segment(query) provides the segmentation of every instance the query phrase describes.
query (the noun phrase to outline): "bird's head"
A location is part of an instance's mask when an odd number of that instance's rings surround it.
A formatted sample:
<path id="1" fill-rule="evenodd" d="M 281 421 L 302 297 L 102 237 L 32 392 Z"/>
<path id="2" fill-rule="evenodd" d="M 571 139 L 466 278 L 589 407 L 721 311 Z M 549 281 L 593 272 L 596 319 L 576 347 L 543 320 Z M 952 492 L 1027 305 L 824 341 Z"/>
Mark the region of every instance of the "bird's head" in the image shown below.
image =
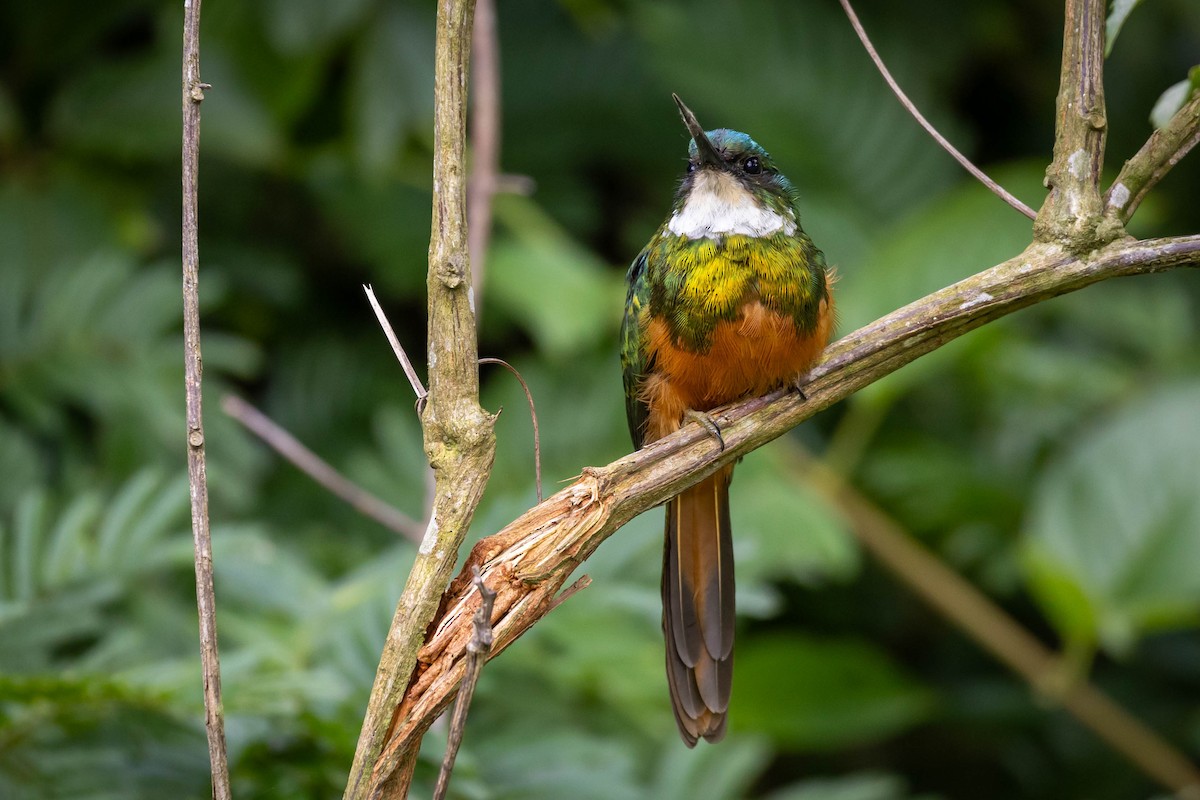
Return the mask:
<path id="1" fill-rule="evenodd" d="M 676 197 L 676 220 L 690 203 L 693 209 L 706 209 L 706 217 L 722 214 L 736 217 L 769 213 L 768 222 L 761 226 L 765 234 L 783 227 L 795 228 L 794 190 L 787 178 L 780 173 L 767 151 L 745 133 L 723 128 L 705 132 L 693 113 L 678 96 L 672 94 L 692 140 L 689 145 L 687 170 Z M 719 220 L 709 224 L 706 219 L 705 226 L 693 227 L 698 232 L 704 228 L 721 233 Z"/>

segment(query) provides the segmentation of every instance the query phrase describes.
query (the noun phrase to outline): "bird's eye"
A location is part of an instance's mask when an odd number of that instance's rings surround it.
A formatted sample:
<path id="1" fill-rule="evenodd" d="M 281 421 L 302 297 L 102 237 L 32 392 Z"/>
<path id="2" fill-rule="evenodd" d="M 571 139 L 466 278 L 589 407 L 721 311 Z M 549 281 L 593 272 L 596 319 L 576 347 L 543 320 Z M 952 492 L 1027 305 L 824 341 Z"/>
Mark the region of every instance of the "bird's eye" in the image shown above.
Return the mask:
<path id="1" fill-rule="evenodd" d="M 746 174 L 755 175 L 760 174 L 762 170 L 760 162 L 757 157 L 751 156 L 744 161 L 742 166 L 743 170 Z"/>
<path id="2" fill-rule="evenodd" d="M 689 162 L 687 167 L 687 171 L 689 174 L 695 172 L 698 167 L 698 164 L 694 162 Z"/>

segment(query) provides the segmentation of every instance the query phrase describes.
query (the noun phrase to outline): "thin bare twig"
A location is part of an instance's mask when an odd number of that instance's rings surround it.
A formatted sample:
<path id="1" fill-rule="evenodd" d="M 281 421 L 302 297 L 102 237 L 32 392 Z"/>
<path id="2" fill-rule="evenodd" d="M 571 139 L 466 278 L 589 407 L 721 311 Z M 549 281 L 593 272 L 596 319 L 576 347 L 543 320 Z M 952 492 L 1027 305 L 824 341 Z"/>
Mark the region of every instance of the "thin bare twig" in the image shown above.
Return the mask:
<path id="1" fill-rule="evenodd" d="M 468 643 L 465 670 L 453 711 L 446 749 L 432 800 L 443 800 L 447 792 L 450 777 L 463 736 L 467 716 L 480 673 L 489 655 L 494 640 L 491 621 L 496 593 L 487 588 L 477 567 L 474 571 L 474 586 L 480 597 L 480 605 L 473 617 L 473 635 Z"/>
<path id="2" fill-rule="evenodd" d="M 476 318 L 481 314 L 486 258 L 492 225 L 492 200 L 500 188 L 498 179 L 500 140 L 500 60 L 494 0 L 477 0 L 472 35 L 472 77 L 470 141 L 472 159 L 467 194 L 468 234 Z"/>
<path id="3" fill-rule="evenodd" d="M 547 613 L 557 608 L 581 590 L 585 589 L 591 585 L 592 581 L 589 575 L 584 574 L 569 586 L 558 594 L 549 602 Z"/>
<path id="4" fill-rule="evenodd" d="M 1036 218 L 1036 212 L 1001 186 L 978 168 L 937 131 L 912 102 L 893 77 L 876 50 L 848 0 L 839 0 L 852 26 L 871 59 L 901 104 L 929 135 L 967 171 L 1010 206 L 1032 220 Z"/>
<path id="5" fill-rule="evenodd" d="M 376 297 L 371 286 L 365 285 L 364 290 L 380 325 L 384 332 L 416 396 L 416 409 L 418 416 L 423 413 L 427 400 L 428 392 L 417 375 L 415 370 Z M 422 531 L 429 531 L 428 526 L 432 517 L 434 497 L 434 475 L 431 467 L 425 470 L 426 491 L 423 505 L 425 516 L 422 522 L 413 530 L 417 530 L 414 540 L 420 542 L 423 535 Z"/>
<path id="6" fill-rule="evenodd" d="M 480 364 L 497 364 L 503 366 L 515 376 L 523 389 L 531 415 L 534 443 L 535 475 L 536 491 L 538 502 L 542 502 L 542 477 L 540 447 L 540 436 L 538 420 L 534 403 L 529 387 L 519 372 L 511 365 L 502 359 L 494 358 L 482 358 Z"/>
<path id="7" fill-rule="evenodd" d="M 226 395 L 222 400 L 223 410 L 257 436 L 293 465 L 354 509 L 385 527 L 417 543 L 421 541 L 424 528 L 420 523 L 346 478 L 287 431 L 256 408 L 235 395 Z"/>
<path id="8" fill-rule="evenodd" d="M 229 800 L 231 796 L 221 696 L 219 652 L 217 634 L 212 546 L 209 524 L 205 445 L 202 418 L 202 376 L 198 288 L 199 266 L 198 239 L 198 180 L 200 105 L 209 86 L 201 82 L 199 72 L 199 28 L 201 0 L 189 0 L 185 4 L 182 75 L 182 110 L 183 124 L 182 147 L 183 220 L 182 229 L 182 285 L 184 316 L 187 451 L 194 549 L 199 632 L 210 765 L 215 800 Z"/>
<path id="9" fill-rule="evenodd" d="M 1027 681 L 1037 691 L 1061 705 L 1118 752 L 1179 797 L 1197 798 L 1200 791 L 1200 772 L 1182 753 L 1085 679 L 1066 681 L 1064 662 L 987 597 L 901 530 L 899 526 L 834 472 L 797 446 L 792 446 L 811 482 L 845 514 L 857 539 L 907 587 L 986 650 Z"/>
<path id="10" fill-rule="evenodd" d="M 428 393 L 418 376 L 413 366 L 381 307 L 370 285 L 364 285 L 364 290 L 379 322 L 416 395 L 419 409 L 423 406 Z"/>

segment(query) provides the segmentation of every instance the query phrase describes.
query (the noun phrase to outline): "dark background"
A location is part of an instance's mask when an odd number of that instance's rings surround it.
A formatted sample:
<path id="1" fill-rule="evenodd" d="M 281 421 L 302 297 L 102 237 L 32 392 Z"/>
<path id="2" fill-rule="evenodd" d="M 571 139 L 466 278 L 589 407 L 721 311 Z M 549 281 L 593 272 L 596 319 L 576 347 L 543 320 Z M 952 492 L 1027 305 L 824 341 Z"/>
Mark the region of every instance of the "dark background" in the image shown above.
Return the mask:
<path id="1" fill-rule="evenodd" d="M 804 481 L 807 450 L 1069 660 L 1049 684 L 1090 678 L 1193 759 L 1200 748 L 1200 499 L 1200 357 L 1196 276 L 1184 271 L 1109 282 L 1008 317 L 911 365 L 745 459 L 733 488 L 741 620 L 731 734 L 721 746 L 684 749 L 667 707 L 659 628 L 660 512 L 648 513 L 612 538 L 585 567 L 595 581 L 485 670 L 451 793 L 458 798 L 743 798 L 806 800 L 1149 798 L 1160 790 L 1148 779 L 917 600 L 855 545 L 844 517 Z M 424 491 L 422 444 L 409 389 L 363 297 L 360 284 L 373 284 L 409 352 L 423 362 L 425 253 L 429 234 L 433 4 L 378 0 L 207 2 L 202 23 L 203 116 L 200 199 L 206 417 L 227 723 L 237 798 L 337 797 L 343 786 L 382 639 L 414 550 L 318 488 L 219 411 L 225 393 L 247 398 L 355 480 L 419 519 Z M 179 285 L 180 3 L 7 0 L 0 8 L 0 796 L 11 798 L 208 797 L 186 497 Z M 504 172 L 533 180 L 533 194 L 499 196 L 483 294 L 480 351 L 516 364 L 538 401 L 547 489 L 629 451 L 615 344 L 625 267 L 666 215 L 688 142 L 669 94 L 678 91 L 706 126 L 745 129 L 770 151 L 800 190 L 804 225 L 840 273 L 841 332 L 1021 251 L 1031 225 L 967 178 L 890 96 L 835 3 L 511 1 L 500 4 Z M 1036 209 L 1052 144 L 1062 24 L 1060 4 L 1021 0 L 863 2 L 858 10 L 893 72 L 930 119 L 979 164 Z M 1200 6 L 1183 0 L 1153 0 L 1131 14 L 1106 68 L 1109 178 L 1151 133 L 1150 108 L 1200 60 Z M 483 405 L 502 414 L 495 471 L 470 536 L 493 532 L 534 502 L 530 423 L 518 385 L 503 370 L 483 369 Z M 1130 226 L 1138 237 L 1200 232 L 1200 159 L 1193 154 L 1155 190 Z M 426 795 L 444 741 L 440 726 L 427 740 L 416 793 Z"/>

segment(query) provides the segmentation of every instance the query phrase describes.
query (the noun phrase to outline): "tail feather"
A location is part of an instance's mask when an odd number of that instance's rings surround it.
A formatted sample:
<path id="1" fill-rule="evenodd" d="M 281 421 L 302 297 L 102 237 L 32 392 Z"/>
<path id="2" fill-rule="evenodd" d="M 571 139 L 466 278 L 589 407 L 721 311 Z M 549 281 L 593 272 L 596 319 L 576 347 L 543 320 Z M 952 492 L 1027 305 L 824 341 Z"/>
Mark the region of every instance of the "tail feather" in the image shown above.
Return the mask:
<path id="1" fill-rule="evenodd" d="M 732 652 L 735 616 L 733 554 L 727 490 L 733 467 L 726 467 L 672 500 L 668 505 L 662 586 L 668 682 L 676 719 L 685 742 L 691 747 L 701 737 L 714 743 L 723 737 L 732 680 Z"/>

